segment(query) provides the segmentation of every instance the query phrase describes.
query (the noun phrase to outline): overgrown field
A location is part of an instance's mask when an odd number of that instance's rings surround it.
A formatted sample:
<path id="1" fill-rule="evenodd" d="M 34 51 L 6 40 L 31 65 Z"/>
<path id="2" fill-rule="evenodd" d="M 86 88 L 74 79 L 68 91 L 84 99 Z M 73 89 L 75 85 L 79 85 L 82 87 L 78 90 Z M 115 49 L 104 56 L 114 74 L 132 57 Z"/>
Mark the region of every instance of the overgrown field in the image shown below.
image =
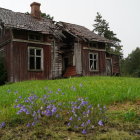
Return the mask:
<path id="1" fill-rule="evenodd" d="M 127 137 L 129 139 L 140 139 L 140 79 L 136 78 L 112 77 L 81 77 L 79 78 L 74 78 L 55 80 L 33 81 L 28 81 L 11 84 L 0 87 L 0 139 L 87 139 L 112 139 L 116 140 L 116 136 L 119 140 Z"/>

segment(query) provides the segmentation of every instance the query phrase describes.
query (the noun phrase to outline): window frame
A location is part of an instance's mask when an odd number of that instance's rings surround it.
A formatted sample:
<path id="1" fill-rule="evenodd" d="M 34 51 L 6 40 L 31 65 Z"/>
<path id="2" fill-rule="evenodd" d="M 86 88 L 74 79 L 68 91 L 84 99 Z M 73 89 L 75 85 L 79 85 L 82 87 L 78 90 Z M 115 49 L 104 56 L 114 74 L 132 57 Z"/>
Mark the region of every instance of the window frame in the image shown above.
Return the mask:
<path id="1" fill-rule="evenodd" d="M 28 71 L 43 71 L 44 69 L 43 61 L 44 62 L 43 48 L 37 47 L 33 47 L 29 46 L 28 49 Z M 34 69 L 31 69 L 30 66 L 30 57 L 34 57 L 34 61 L 35 59 L 34 64 Z M 36 62 L 36 58 L 40 58 L 41 59 L 40 64 L 41 62 L 40 66 L 40 69 L 37 69 L 36 66 L 37 66 Z M 41 50 L 41 55 L 40 56 L 35 54 L 37 53 L 36 52 L 37 50 Z M 34 49 L 35 52 L 34 55 L 31 55 L 30 52 L 31 49 Z"/>
<path id="2" fill-rule="evenodd" d="M 92 71 L 99 71 L 99 62 L 98 53 L 94 53 L 90 52 L 89 55 L 89 70 Z M 93 63 L 92 64 L 93 68 L 92 70 L 90 64 L 91 62 L 90 62 L 92 59 Z M 96 70 L 94 67 L 94 61 L 96 61 Z M 90 55 L 93 55 L 91 60 Z M 96 59 L 94 59 L 94 57 L 96 54 Z"/>

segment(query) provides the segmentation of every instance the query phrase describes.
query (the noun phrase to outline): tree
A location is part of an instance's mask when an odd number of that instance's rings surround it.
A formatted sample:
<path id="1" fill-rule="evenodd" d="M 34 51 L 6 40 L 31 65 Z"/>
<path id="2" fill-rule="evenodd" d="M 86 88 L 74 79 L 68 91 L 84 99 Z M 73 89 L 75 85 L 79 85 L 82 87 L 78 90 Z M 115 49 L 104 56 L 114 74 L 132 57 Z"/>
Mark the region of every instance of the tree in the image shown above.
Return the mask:
<path id="1" fill-rule="evenodd" d="M 111 48 L 111 46 L 108 46 L 107 50 L 110 52 L 112 52 L 116 54 L 122 55 L 121 49 L 122 51 L 122 45 L 120 45 L 121 40 L 117 38 L 115 33 L 111 30 L 110 29 L 109 24 L 106 20 L 102 18 L 101 14 L 97 12 L 97 15 L 94 21 L 95 23 L 94 25 L 93 23 L 94 30 L 93 28 L 93 32 L 97 33 L 97 34 L 106 38 L 113 41 L 114 42 L 113 45 L 115 48 L 116 49 Z"/>
<path id="2" fill-rule="evenodd" d="M 55 18 L 52 16 L 49 15 L 51 14 L 41 13 L 41 17 L 45 17 L 52 20 Z"/>
<path id="3" fill-rule="evenodd" d="M 122 64 L 121 69 L 122 67 L 122 72 L 124 75 L 128 75 L 138 77 L 140 77 L 140 48 L 138 47 L 133 51 L 132 52 L 132 53 L 128 55 L 128 57 L 122 60 Z"/>

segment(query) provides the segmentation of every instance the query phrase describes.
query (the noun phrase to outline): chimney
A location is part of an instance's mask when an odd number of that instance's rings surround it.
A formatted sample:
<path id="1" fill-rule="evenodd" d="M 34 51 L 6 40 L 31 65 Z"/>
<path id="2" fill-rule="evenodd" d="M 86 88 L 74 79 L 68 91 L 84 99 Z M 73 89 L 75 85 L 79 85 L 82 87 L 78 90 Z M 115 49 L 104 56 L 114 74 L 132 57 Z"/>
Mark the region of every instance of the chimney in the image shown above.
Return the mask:
<path id="1" fill-rule="evenodd" d="M 31 7 L 31 16 L 32 16 L 39 19 L 41 18 L 41 14 L 40 7 L 41 4 L 36 2 L 34 2 L 30 5 Z"/>

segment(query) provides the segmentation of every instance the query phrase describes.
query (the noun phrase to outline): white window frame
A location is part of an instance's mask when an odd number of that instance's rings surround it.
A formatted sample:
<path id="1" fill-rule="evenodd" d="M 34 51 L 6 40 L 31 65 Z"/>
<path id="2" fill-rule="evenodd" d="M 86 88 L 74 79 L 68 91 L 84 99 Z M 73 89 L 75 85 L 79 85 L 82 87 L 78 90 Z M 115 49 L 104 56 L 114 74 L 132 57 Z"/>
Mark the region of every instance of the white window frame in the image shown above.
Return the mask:
<path id="1" fill-rule="evenodd" d="M 92 71 L 99 71 L 99 64 L 98 57 L 98 53 L 89 53 L 89 70 Z M 96 60 L 96 70 L 94 67 L 94 63 Z M 93 63 L 92 61 L 92 68 L 90 65 L 92 59 Z M 90 55 L 93 55 L 91 60 Z M 96 59 L 94 59 L 94 57 L 96 54 Z"/>
<path id="2" fill-rule="evenodd" d="M 43 71 L 44 70 L 43 63 L 44 58 L 43 53 L 43 48 L 35 47 L 30 47 L 29 45 L 28 50 L 28 70 L 31 71 Z M 34 65 L 35 68 L 34 69 L 30 69 L 30 58 L 31 56 L 34 57 L 35 60 Z M 36 59 L 37 57 L 41 59 L 41 69 L 37 69 L 36 66 Z M 30 49 L 34 49 L 35 50 L 35 54 L 33 55 L 30 55 Z M 40 55 L 36 55 L 36 51 L 39 50 L 41 50 L 41 55 L 39 56 Z"/>

